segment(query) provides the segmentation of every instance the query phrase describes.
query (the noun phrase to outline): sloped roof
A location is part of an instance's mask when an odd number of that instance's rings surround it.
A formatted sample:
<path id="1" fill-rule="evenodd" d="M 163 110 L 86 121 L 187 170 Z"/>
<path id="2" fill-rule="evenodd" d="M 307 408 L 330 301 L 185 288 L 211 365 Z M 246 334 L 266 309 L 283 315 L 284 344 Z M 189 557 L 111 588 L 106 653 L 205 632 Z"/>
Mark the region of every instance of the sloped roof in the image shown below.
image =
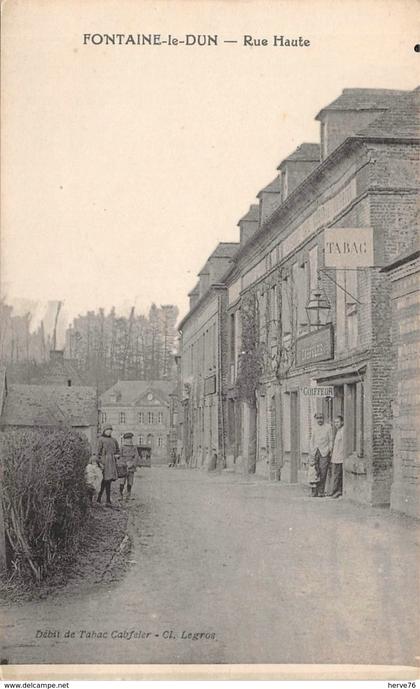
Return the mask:
<path id="1" fill-rule="evenodd" d="M 209 261 L 213 258 L 232 258 L 237 251 L 240 245 L 238 242 L 220 242 L 217 246 L 207 259 L 206 262 L 199 272 L 198 276 L 202 275 L 209 274 L 210 270 Z"/>
<path id="2" fill-rule="evenodd" d="M 95 388 L 87 386 L 66 386 L 13 384 L 8 386 L 8 390 L 2 416 L 0 420 L 1 425 L 24 426 L 42 425 L 53 426 L 66 422 L 72 426 L 86 426 L 97 425 L 97 411 L 96 392 Z"/>
<path id="3" fill-rule="evenodd" d="M 238 225 L 245 221 L 248 222 L 252 222 L 259 221 L 259 205 L 255 204 L 252 204 L 249 209 L 247 213 L 242 217 L 240 219 L 237 224 Z"/>
<path id="4" fill-rule="evenodd" d="M 419 138 L 420 134 L 420 87 L 411 92 L 403 92 L 403 95 L 396 99 L 391 108 L 380 115 L 376 119 L 363 129 L 356 133 L 356 137 L 363 137 L 396 138 Z"/>
<path id="5" fill-rule="evenodd" d="M 239 246 L 239 242 L 221 242 L 212 253 L 209 258 L 229 258 L 233 256 L 236 252 Z"/>
<path id="6" fill-rule="evenodd" d="M 313 162 L 320 162 L 320 144 L 316 143 L 303 143 L 297 147 L 291 154 L 281 161 L 277 169 L 281 169 L 282 166 L 288 161 Z"/>
<path id="7" fill-rule="evenodd" d="M 101 395 L 101 403 L 108 405 L 114 404 L 119 406 L 124 405 L 131 405 L 135 403 L 137 399 L 143 395 L 148 391 L 152 391 L 166 402 L 168 401 L 168 397 L 174 388 L 174 381 L 156 380 L 152 381 L 142 380 L 126 380 L 119 381 Z M 113 392 L 119 394 L 118 400 L 116 403 L 112 397 Z"/>
<path id="8" fill-rule="evenodd" d="M 321 109 L 315 118 L 316 120 L 320 119 L 323 113 L 329 110 L 361 110 L 388 109 L 401 96 L 408 95 L 409 91 L 402 90 L 382 89 L 359 88 L 345 88 L 340 96 L 328 105 Z"/>
<path id="9" fill-rule="evenodd" d="M 257 197 L 257 198 L 261 198 L 262 194 L 265 193 L 280 193 L 281 189 L 281 186 L 279 176 L 277 175 L 270 183 L 258 192 Z"/>
<path id="10" fill-rule="evenodd" d="M 54 351 L 50 353 L 50 359 L 45 366 L 45 371 L 40 379 L 35 382 L 44 385 L 52 385 L 67 384 L 67 380 L 71 380 L 72 385 L 83 385 L 84 381 L 79 373 L 73 360 L 64 358 L 64 351 Z"/>

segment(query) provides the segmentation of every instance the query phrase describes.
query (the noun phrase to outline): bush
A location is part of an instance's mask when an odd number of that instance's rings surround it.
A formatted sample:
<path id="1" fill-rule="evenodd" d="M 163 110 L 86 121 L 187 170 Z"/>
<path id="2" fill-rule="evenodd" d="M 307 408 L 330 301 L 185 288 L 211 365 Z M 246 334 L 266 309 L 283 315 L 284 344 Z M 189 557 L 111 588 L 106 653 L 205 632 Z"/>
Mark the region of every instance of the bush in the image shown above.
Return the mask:
<path id="1" fill-rule="evenodd" d="M 77 551 L 82 538 L 88 504 L 85 477 L 85 469 L 90 452 L 88 441 L 69 429 L 32 429 L 28 430 L 10 430 L 0 434 L 0 439 L 4 473 L 3 488 L 4 520 L 12 570 L 14 574 L 26 579 L 30 578 L 40 581 L 56 566 L 72 557 Z"/>

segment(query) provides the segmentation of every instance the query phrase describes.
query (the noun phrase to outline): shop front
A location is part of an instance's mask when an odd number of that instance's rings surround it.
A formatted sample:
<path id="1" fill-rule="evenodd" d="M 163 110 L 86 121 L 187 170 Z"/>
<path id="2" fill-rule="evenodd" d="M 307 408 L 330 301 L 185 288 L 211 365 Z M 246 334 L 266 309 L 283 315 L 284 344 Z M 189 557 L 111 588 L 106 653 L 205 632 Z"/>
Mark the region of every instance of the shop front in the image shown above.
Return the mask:
<path id="1" fill-rule="evenodd" d="M 333 426 L 335 418 L 339 415 L 343 418 L 344 424 L 343 437 L 344 441 L 343 484 L 343 495 L 358 501 L 368 501 L 366 480 L 367 476 L 367 471 L 365 459 L 365 393 L 367 364 L 353 368 L 346 366 L 328 371 L 319 371 L 315 377 L 317 385 L 326 386 L 332 389 L 333 393 L 331 397 L 323 398 L 322 410 L 327 421 Z M 363 500 L 362 494 L 366 494 Z"/>

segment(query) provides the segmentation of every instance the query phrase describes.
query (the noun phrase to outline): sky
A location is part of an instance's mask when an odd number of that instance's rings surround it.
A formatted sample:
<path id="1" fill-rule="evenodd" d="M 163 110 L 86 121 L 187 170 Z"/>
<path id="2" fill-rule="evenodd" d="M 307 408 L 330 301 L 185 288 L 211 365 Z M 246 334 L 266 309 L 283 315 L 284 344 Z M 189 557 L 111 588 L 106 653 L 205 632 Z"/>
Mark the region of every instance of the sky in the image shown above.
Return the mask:
<path id="1" fill-rule="evenodd" d="M 313 119 L 321 108 L 339 96 L 343 88 L 356 87 L 414 89 L 420 56 L 415 51 L 417 3 L 403 0 L 365 2 L 317 0 L 186 1 L 6 0 L 3 12 L 3 101 L 1 281 L 3 296 L 20 306 L 23 299 L 45 304 L 51 300 L 63 299 L 67 317 L 101 307 L 146 312 L 151 304 L 176 303 L 182 316 L 187 311 L 187 295 L 206 259 L 220 241 L 239 241 L 237 222 L 255 200 L 256 194 L 275 177 L 278 163 L 302 142 L 319 141 L 319 123 Z M 208 47 L 182 46 L 83 45 L 84 33 L 156 33 L 184 38 L 186 33 L 213 34 L 239 43 Z M 281 48 L 271 45 L 273 35 L 309 38 L 311 45 L 305 48 Z M 269 38 L 269 46 L 247 47 L 242 45 L 243 34 Z"/>

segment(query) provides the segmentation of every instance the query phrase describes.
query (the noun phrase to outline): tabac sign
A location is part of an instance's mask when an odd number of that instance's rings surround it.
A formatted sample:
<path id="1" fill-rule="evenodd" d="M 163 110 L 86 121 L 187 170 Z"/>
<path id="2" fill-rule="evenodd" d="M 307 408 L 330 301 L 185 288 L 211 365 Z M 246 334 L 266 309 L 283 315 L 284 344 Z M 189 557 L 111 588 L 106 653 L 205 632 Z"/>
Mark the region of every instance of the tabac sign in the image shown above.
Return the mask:
<path id="1" fill-rule="evenodd" d="M 335 228 L 325 228 L 324 238 L 325 267 L 338 268 L 358 268 L 374 266 L 373 247 L 373 232 L 372 228 Z"/>
<path id="2" fill-rule="evenodd" d="M 303 336 L 296 340 L 296 366 L 302 366 L 316 362 L 327 360 L 333 358 L 333 330 L 330 324 L 313 332 Z"/>

